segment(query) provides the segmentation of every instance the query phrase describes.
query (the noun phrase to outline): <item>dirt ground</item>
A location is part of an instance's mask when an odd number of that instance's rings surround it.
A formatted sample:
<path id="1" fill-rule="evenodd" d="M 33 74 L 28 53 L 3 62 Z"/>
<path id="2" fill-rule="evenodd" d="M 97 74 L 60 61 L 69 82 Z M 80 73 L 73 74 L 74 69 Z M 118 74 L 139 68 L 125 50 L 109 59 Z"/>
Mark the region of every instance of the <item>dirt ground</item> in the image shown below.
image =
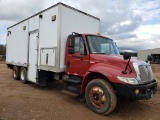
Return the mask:
<path id="1" fill-rule="evenodd" d="M 135 101 L 133 102 L 121 99 L 118 99 L 117 105 L 115 109 L 110 115 L 102 116 L 91 111 L 90 111 L 85 102 L 80 102 L 77 96 L 70 95 L 63 90 L 63 84 L 59 81 L 53 81 L 49 83 L 47 87 L 39 87 L 38 85 L 31 83 L 27 84 L 23 84 L 19 81 L 13 80 L 11 73 L 12 71 L 6 67 L 5 62 L 0 62 L 0 119 L 5 120 L 160 120 L 160 83 L 157 92 L 152 99 L 148 100 Z M 154 64 L 152 66 L 156 80 L 160 81 L 160 65 Z"/>

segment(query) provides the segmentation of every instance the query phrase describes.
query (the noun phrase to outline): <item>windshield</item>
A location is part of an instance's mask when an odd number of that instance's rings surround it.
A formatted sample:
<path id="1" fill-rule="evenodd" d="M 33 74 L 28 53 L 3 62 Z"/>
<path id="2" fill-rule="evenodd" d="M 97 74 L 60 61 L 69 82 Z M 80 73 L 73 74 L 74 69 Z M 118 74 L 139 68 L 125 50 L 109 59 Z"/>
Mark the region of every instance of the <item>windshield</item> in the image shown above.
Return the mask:
<path id="1" fill-rule="evenodd" d="M 98 36 L 87 36 L 87 38 L 89 49 L 91 54 L 119 54 L 119 52 L 115 44 L 111 39 Z"/>

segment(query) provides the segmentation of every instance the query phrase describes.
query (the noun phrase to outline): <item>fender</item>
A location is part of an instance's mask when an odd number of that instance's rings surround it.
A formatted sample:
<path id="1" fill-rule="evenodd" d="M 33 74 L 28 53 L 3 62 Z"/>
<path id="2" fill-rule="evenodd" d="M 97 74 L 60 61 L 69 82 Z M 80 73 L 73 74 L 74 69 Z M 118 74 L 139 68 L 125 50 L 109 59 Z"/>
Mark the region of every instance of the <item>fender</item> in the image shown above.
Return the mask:
<path id="1" fill-rule="evenodd" d="M 83 78 L 82 82 L 81 89 L 80 93 L 83 94 L 88 83 L 93 79 L 95 79 L 92 77 L 91 79 L 90 75 L 93 76 L 93 74 L 98 74 L 100 75 L 95 78 L 99 77 L 104 77 L 110 81 L 108 82 L 114 83 L 125 84 L 127 84 L 117 79 L 117 76 L 130 77 L 136 77 L 136 74 L 134 74 L 136 72 L 133 72 L 133 74 L 132 73 L 128 73 L 130 72 L 128 71 L 127 70 L 128 74 L 122 74 L 123 68 L 122 68 L 115 66 L 114 66 L 110 64 L 102 63 L 98 63 L 93 65 L 92 65 L 86 73 Z"/>

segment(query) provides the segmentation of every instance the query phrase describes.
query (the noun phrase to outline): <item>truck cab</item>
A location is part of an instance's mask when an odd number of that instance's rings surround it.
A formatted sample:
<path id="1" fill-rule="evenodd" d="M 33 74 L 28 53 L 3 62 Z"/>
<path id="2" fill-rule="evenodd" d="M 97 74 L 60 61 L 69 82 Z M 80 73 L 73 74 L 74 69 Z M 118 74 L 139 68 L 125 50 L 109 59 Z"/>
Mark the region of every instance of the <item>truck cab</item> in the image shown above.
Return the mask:
<path id="1" fill-rule="evenodd" d="M 113 111 L 116 106 L 117 101 L 117 97 L 123 97 L 132 100 L 150 99 L 157 90 L 157 81 L 153 78 L 151 66 L 150 64 L 145 62 L 132 59 L 130 55 L 126 53 L 122 56 L 120 55 L 115 43 L 112 39 L 100 35 L 90 34 L 81 34 L 73 32 L 70 36 L 69 34 L 66 44 L 65 59 L 65 72 L 69 77 L 65 79 L 66 83 L 66 90 L 77 93 L 81 96 L 85 96 L 86 101 L 89 108 L 93 111 L 100 114 L 108 114 Z"/>

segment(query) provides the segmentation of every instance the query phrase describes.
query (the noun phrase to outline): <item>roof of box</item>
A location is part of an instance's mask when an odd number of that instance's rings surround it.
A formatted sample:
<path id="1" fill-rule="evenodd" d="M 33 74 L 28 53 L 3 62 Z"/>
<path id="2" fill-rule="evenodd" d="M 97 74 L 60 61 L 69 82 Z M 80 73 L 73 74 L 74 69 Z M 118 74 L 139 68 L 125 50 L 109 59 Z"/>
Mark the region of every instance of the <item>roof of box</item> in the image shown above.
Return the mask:
<path id="1" fill-rule="evenodd" d="M 60 4 L 66 7 L 81 13 L 91 17 L 95 19 L 100 20 L 99 18 L 84 12 L 74 8 L 70 6 L 60 2 L 48 8 L 33 15 L 15 24 L 7 28 L 8 29 L 17 25 L 31 18 L 44 12 L 57 6 Z"/>

